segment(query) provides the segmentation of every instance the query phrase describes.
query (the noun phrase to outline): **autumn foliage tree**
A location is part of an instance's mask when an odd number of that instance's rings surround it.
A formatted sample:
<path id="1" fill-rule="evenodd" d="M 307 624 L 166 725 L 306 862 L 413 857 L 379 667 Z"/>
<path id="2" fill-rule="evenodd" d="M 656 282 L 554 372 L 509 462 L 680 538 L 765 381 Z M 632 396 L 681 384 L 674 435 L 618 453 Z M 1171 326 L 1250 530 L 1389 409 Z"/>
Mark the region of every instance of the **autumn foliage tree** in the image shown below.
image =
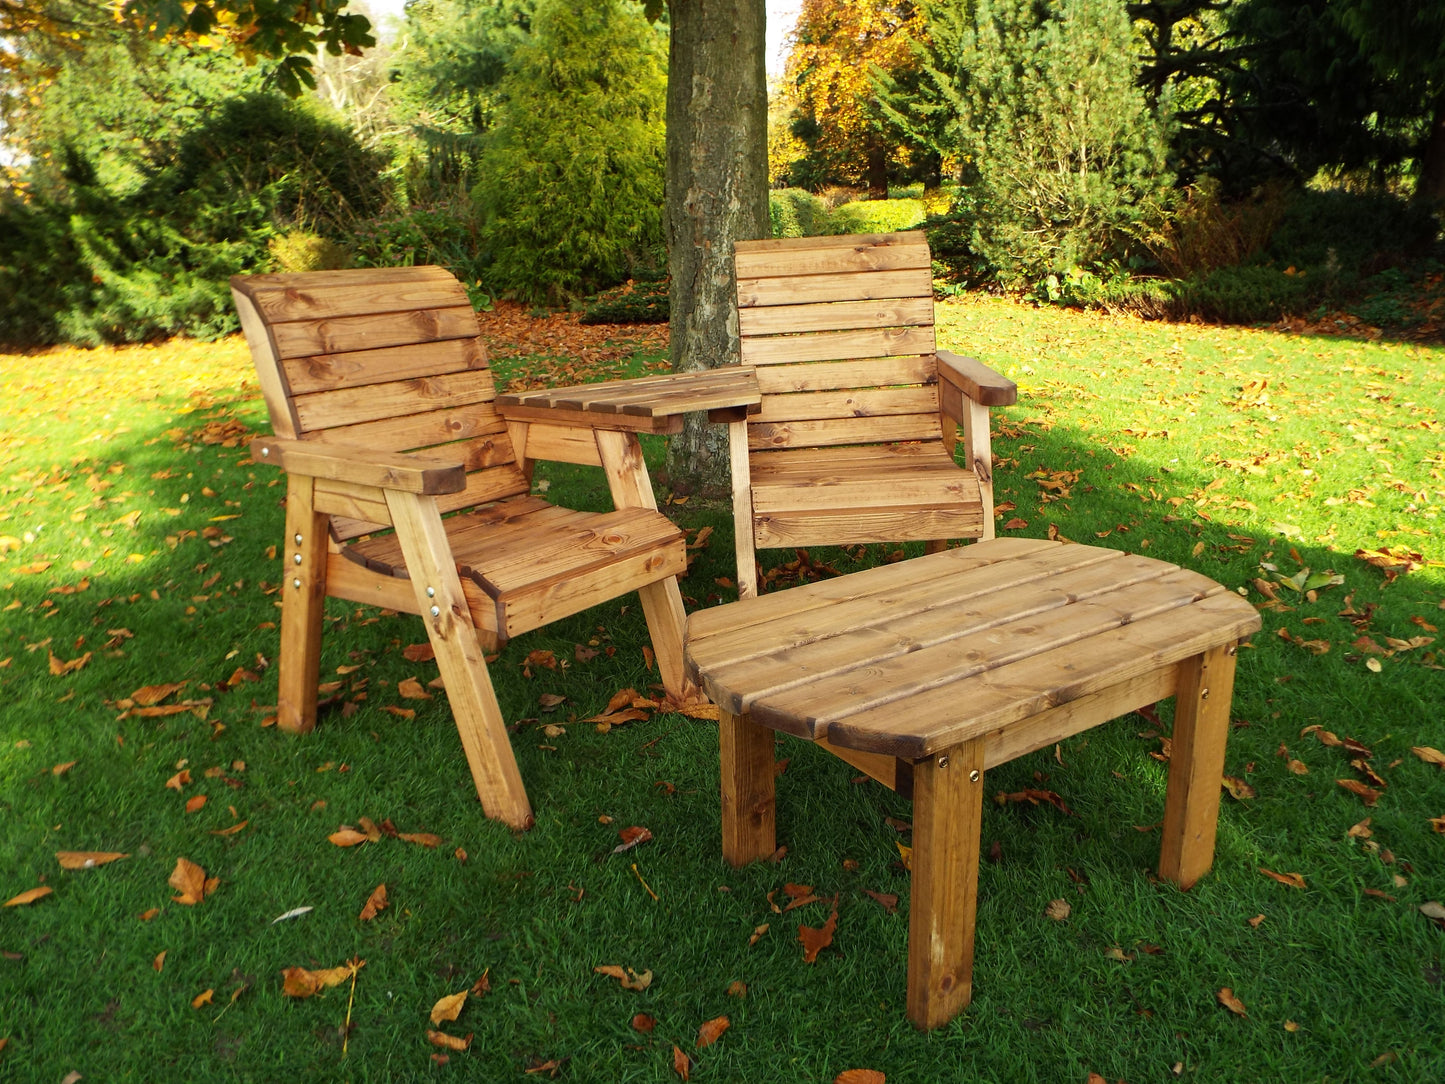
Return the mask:
<path id="1" fill-rule="evenodd" d="M 899 152 L 899 139 L 877 106 L 872 74 L 879 69 L 895 77 L 916 67 L 917 57 L 912 42 L 926 32 L 921 9 L 907 0 L 877 4 L 871 0 L 803 0 L 784 77 L 792 85 L 796 103 L 793 130 L 808 148 L 808 156 L 795 166 L 795 179 L 810 187 L 832 180 L 866 184 L 872 198 L 886 198 L 889 162 Z"/>

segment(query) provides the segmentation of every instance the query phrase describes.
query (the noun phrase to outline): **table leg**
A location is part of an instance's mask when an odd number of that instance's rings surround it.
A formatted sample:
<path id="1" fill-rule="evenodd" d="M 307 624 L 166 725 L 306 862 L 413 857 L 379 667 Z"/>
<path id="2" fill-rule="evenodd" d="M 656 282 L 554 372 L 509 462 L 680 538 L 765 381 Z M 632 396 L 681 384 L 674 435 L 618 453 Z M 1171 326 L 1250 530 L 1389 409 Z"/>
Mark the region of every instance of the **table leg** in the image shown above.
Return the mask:
<path id="1" fill-rule="evenodd" d="M 753 723 L 748 714 L 734 715 L 722 709 L 719 715 L 723 857 L 735 867 L 772 855 L 776 848 L 775 813 L 774 738 L 772 731 Z"/>
<path id="2" fill-rule="evenodd" d="M 1212 865 L 1236 663 L 1237 648 L 1229 644 L 1180 663 L 1159 870 L 1161 876 L 1188 890 Z"/>
<path id="3" fill-rule="evenodd" d="M 971 1001 L 974 939 L 983 796 L 984 741 L 976 739 L 913 765 L 914 816 L 907 995 L 907 1014 L 916 1027 L 927 1030 L 944 1024 Z"/>

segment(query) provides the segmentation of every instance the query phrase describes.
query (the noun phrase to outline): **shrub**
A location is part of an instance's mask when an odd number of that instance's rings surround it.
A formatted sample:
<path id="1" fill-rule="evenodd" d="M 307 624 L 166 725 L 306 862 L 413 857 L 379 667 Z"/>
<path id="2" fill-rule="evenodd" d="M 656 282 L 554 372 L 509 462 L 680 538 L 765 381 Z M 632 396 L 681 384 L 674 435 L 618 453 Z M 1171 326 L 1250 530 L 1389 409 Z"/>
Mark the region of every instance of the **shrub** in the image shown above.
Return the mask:
<path id="1" fill-rule="evenodd" d="M 434 264 L 445 267 L 465 283 L 476 283 L 486 271 L 487 258 L 480 241 L 480 226 L 471 200 L 464 195 L 447 202 L 395 211 L 356 224 L 348 244 L 358 267 L 390 267 Z"/>
<path id="2" fill-rule="evenodd" d="M 670 311 L 668 280 L 655 281 L 631 281 L 598 294 L 590 299 L 579 322 L 583 325 L 624 323 L 653 324 L 668 322 Z"/>
<path id="3" fill-rule="evenodd" d="M 1387 192 L 1356 192 L 1339 189 L 1320 191 L 1305 188 L 1292 194 L 1262 254 L 1282 266 L 1337 267 L 1351 274 L 1368 275 L 1423 253 L 1433 244 L 1439 228 L 1428 207 L 1419 202 L 1411 202 Z"/>
<path id="4" fill-rule="evenodd" d="M 1167 221 L 1147 241 L 1148 250 L 1170 275 L 1182 278 L 1245 262 L 1262 251 L 1285 213 L 1288 192 L 1286 186 L 1276 182 L 1262 187 L 1247 199 L 1227 202 L 1221 198 L 1219 182 L 1213 178 L 1204 178 L 1197 184 L 1185 189 Z"/>
<path id="5" fill-rule="evenodd" d="M 317 234 L 298 229 L 289 231 L 271 239 L 268 248 L 277 270 L 283 272 L 305 272 L 349 268 L 353 262 L 351 254 L 345 247 Z"/>
<path id="6" fill-rule="evenodd" d="M 1297 314 L 1316 307 L 1328 297 L 1331 285 L 1322 274 L 1311 272 L 1289 275 L 1278 269 L 1259 266 L 1224 267 L 1172 284 L 1176 300 L 1175 315 L 1194 314 L 1208 320 L 1232 323 L 1252 324 L 1276 320 L 1285 315 Z"/>
<path id="7" fill-rule="evenodd" d="M 802 189 L 790 188 L 769 191 L 769 209 L 773 237 L 786 237 L 817 236 L 834 232 L 829 226 L 829 215 L 827 206 L 821 198 Z"/>
<path id="8" fill-rule="evenodd" d="M 482 218 L 481 237 L 491 256 L 487 284 L 530 302 L 556 303 L 621 282 L 662 238 L 666 63 L 659 33 L 631 0 L 543 0 L 536 12 L 531 40 L 516 47 L 511 68 L 500 87 L 505 100 L 481 162 L 482 179 L 471 193 Z"/>
<path id="9" fill-rule="evenodd" d="M 890 199 L 886 200 L 862 200 L 842 205 L 835 210 L 829 218 L 833 233 L 886 233 L 915 228 L 924 222 L 926 215 L 925 203 L 920 199 Z"/>

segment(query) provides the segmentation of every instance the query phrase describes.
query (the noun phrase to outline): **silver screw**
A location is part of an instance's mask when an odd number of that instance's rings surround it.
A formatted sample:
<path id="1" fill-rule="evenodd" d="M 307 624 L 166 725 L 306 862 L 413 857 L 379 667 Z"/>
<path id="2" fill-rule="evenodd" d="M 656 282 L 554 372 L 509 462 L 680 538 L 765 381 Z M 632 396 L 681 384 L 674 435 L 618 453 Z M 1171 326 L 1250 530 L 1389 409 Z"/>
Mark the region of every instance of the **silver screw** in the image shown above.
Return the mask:
<path id="1" fill-rule="evenodd" d="M 294 536 L 294 541 L 297 546 L 302 545 L 303 541 L 303 535 L 298 531 Z"/>
<path id="2" fill-rule="evenodd" d="M 302 564 L 303 560 L 302 554 L 297 553 L 299 554 L 295 554 L 293 559 L 295 564 L 298 565 Z"/>
<path id="3" fill-rule="evenodd" d="M 948 756 L 944 755 L 937 758 L 937 767 L 941 769 L 947 768 L 950 762 Z"/>
<path id="4" fill-rule="evenodd" d="M 297 579 L 293 579 L 293 587 L 297 589 L 301 588 L 301 582 L 299 578 L 295 578 Z"/>
<path id="5" fill-rule="evenodd" d="M 430 612 L 433 617 L 439 616 L 440 610 L 438 606 L 433 605 L 430 609 Z"/>
<path id="6" fill-rule="evenodd" d="M 261 453 L 263 457 L 267 457 L 270 455 L 270 451 L 269 447 L 262 447 Z"/>
<path id="7" fill-rule="evenodd" d="M 435 597 L 435 589 L 429 585 L 426 589 L 426 595 L 430 598 Z"/>
<path id="8" fill-rule="evenodd" d="M 1210 690 L 1207 687 L 1201 690 L 1201 700 L 1205 700 L 1209 699 Z"/>
<path id="9" fill-rule="evenodd" d="M 1227 655 L 1232 657 L 1237 655 L 1238 650 L 1237 646 L 1230 646 L 1227 650 Z"/>
<path id="10" fill-rule="evenodd" d="M 973 783 L 977 783 L 981 777 L 979 770 L 975 769 L 969 773 L 969 781 Z"/>

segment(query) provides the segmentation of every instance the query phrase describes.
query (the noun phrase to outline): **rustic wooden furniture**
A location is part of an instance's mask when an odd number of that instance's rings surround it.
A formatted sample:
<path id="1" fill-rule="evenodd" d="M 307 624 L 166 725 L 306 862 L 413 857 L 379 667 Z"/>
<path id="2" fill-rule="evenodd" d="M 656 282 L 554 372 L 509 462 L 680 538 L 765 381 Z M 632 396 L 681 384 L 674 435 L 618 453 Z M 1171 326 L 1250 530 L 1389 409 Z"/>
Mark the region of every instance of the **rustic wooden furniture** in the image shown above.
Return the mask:
<path id="1" fill-rule="evenodd" d="M 774 730 L 811 740 L 898 792 L 911 795 L 914 805 L 907 1003 L 909 1017 L 920 1029 L 942 1025 L 971 999 L 975 905 L 985 770 L 1171 695 L 1176 703 L 1159 873 L 1187 889 L 1211 867 L 1237 644 L 1261 625 L 1251 604 L 1202 575 L 1159 561 L 1094 547 L 1027 539 L 997 539 L 691 614 L 684 646 L 688 669 L 721 710 L 723 854 L 735 866 L 773 854 L 775 847 Z"/>
<path id="2" fill-rule="evenodd" d="M 936 349 L 930 253 L 923 232 L 737 242 L 735 256 L 742 363 L 756 367 L 763 398 L 761 412 L 730 425 L 739 597 L 756 596 L 755 549 L 824 544 L 924 540 L 934 552 L 952 538 L 990 538 L 994 536 L 989 407 L 1014 403 L 1016 386 L 978 361 Z M 966 470 L 953 459 L 961 424 Z"/>
<path id="3" fill-rule="evenodd" d="M 278 714 L 280 727 L 305 732 L 315 725 L 324 597 L 328 595 L 423 615 L 482 806 L 488 816 L 525 828 L 533 819 L 482 653 L 506 639 L 626 593 L 639 592 L 664 686 L 676 696 L 686 694 L 681 655 L 683 607 L 675 576 L 686 569 L 684 537 L 656 508 L 636 434 L 677 431 L 683 410 L 712 410 L 736 418 L 759 398 L 746 370 L 608 384 L 550 393 L 550 406 L 505 407 L 497 397 L 472 307 L 462 286 L 443 268 L 416 267 L 234 277 L 231 286 L 276 436 L 253 442 L 252 457 L 288 471 Z M 555 507 L 531 493 L 532 462 L 538 458 L 596 465 L 604 470 L 616 510 L 598 514 Z"/>

